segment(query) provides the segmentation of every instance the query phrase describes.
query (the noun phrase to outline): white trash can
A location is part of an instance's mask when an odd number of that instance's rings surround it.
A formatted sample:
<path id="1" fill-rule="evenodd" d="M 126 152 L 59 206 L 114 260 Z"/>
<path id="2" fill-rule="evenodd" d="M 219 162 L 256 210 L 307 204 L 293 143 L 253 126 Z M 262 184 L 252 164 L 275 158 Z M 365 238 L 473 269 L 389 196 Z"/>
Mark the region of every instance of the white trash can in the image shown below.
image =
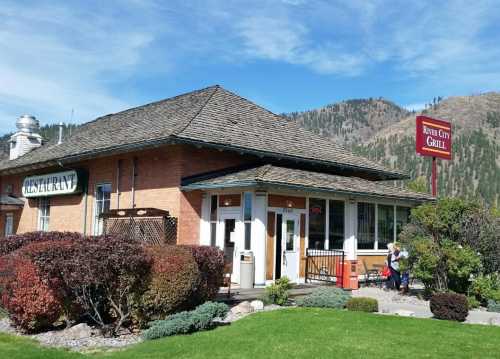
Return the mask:
<path id="1" fill-rule="evenodd" d="M 250 251 L 240 252 L 240 289 L 250 289 L 254 287 L 254 257 L 253 252 Z"/>

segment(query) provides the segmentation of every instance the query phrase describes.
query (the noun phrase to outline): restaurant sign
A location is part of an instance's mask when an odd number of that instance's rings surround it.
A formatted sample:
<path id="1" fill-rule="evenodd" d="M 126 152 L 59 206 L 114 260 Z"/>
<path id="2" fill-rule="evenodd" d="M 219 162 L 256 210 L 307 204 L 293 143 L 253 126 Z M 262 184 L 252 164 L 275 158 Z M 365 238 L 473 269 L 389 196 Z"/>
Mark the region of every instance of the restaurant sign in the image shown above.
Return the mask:
<path id="1" fill-rule="evenodd" d="M 451 147 L 452 143 L 451 138 L 451 123 L 445 121 L 439 120 L 424 116 L 417 116 L 416 121 L 416 152 L 424 156 L 428 156 L 451 160 Z"/>
<path id="2" fill-rule="evenodd" d="M 76 170 L 62 172 L 42 175 L 26 177 L 23 182 L 22 193 L 24 197 L 29 198 L 51 196 L 59 195 L 74 194 L 81 191 L 81 181 Z"/>

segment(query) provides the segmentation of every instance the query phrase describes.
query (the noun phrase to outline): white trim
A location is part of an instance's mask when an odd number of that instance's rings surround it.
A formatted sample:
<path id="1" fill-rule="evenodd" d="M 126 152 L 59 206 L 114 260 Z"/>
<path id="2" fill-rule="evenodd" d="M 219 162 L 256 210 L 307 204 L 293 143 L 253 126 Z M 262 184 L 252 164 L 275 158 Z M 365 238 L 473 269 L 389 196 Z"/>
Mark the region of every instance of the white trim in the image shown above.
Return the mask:
<path id="1" fill-rule="evenodd" d="M 112 183 L 108 181 L 104 182 L 100 182 L 95 184 L 94 189 L 94 195 L 92 215 L 92 234 L 95 235 L 99 235 L 103 233 L 97 233 L 99 232 L 97 227 L 96 226 L 97 222 L 96 224 L 97 214 L 97 191 L 98 187 L 108 185 L 111 187 L 109 203 L 110 203 L 110 209 L 111 207 L 111 195 L 113 191 L 112 190 Z"/>
<path id="2" fill-rule="evenodd" d="M 5 238 L 6 237 L 14 234 L 14 214 L 9 212 L 10 213 L 5 213 L 4 233 Z"/>

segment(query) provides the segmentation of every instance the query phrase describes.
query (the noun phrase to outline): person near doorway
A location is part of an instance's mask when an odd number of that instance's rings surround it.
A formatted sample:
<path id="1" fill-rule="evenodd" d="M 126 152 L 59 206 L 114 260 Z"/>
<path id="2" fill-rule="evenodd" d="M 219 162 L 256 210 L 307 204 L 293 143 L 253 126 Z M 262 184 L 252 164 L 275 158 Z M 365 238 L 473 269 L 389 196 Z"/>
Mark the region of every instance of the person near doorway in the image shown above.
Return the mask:
<path id="1" fill-rule="evenodd" d="M 394 288 L 399 291 L 401 286 L 401 279 L 400 266 L 399 262 L 401 258 L 401 252 L 399 247 L 396 243 L 393 247 L 393 250 L 391 255 L 389 268 L 391 273 L 391 280 L 393 288 Z"/>
<path id="2" fill-rule="evenodd" d="M 392 243 L 387 244 L 388 249 L 388 253 L 385 262 L 385 267 L 383 271 L 383 275 L 386 277 L 385 290 L 393 289 L 392 288 L 391 270 L 390 268 L 392 255 L 394 251 L 394 244 Z"/>

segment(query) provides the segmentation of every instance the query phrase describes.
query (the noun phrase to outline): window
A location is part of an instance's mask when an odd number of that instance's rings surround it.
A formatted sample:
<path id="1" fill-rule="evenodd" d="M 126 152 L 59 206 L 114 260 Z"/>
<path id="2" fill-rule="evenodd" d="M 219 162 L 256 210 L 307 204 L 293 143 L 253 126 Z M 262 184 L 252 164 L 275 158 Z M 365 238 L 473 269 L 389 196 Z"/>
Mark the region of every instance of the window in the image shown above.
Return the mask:
<path id="1" fill-rule="evenodd" d="M 390 205 L 382 205 L 377 205 L 378 211 L 378 216 L 377 220 L 378 226 L 378 239 L 377 241 L 378 245 L 378 249 L 387 249 L 387 244 L 394 241 L 394 206 Z"/>
<path id="2" fill-rule="evenodd" d="M 344 214 L 344 201 L 330 200 L 329 203 L 329 249 L 343 249 L 344 237 L 345 237 L 344 232 L 345 219 Z"/>
<path id="3" fill-rule="evenodd" d="M 408 223 L 410 217 L 411 209 L 407 207 L 403 207 L 397 206 L 396 209 L 396 236 L 398 241 L 399 239 L 399 235 L 402 231 L 402 227 Z"/>
<path id="4" fill-rule="evenodd" d="M 295 233 L 295 221 L 293 220 L 287 220 L 286 223 L 286 251 L 294 251 L 295 249 L 294 241 Z"/>
<path id="5" fill-rule="evenodd" d="M 45 197 L 43 197 L 39 199 L 38 211 L 39 218 L 38 219 L 38 230 L 43 231 L 48 231 L 49 229 L 50 213 L 50 202 L 49 198 Z"/>
<path id="6" fill-rule="evenodd" d="M 110 210 L 111 196 L 111 184 L 100 184 L 96 186 L 95 200 L 94 221 L 94 235 L 101 235 L 103 232 L 103 221 L 100 217 L 100 215 L 109 211 Z"/>
<path id="7" fill-rule="evenodd" d="M 326 200 L 314 198 L 309 198 L 309 243 L 308 247 L 314 249 L 325 249 L 326 225 Z"/>
<path id="8" fill-rule="evenodd" d="M 210 209 L 210 245 L 212 246 L 216 246 L 217 217 L 218 203 L 218 196 L 216 195 L 211 195 Z"/>
<path id="9" fill-rule="evenodd" d="M 244 241 L 244 249 L 246 250 L 250 250 L 251 248 L 251 234 L 252 212 L 252 204 L 253 198 L 252 193 L 248 192 L 245 192 L 244 195 L 244 210 L 243 208 L 244 214 L 244 230 L 245 234 Z"/>
<path id="10" fill-rule="evenodd" d="M 360 202 L 358 205 L 358 249 L 375 249 L 375 204 L 369 203 L 364 203 Z"/>
<path id="11" fill-rule="evenodd" d="M 13 214 L 11 213 L 7 213 L 5 216 L 5 224 L 4 233 L 5 237 L 9 236 L 13 234 L 14 220 Z"/>

